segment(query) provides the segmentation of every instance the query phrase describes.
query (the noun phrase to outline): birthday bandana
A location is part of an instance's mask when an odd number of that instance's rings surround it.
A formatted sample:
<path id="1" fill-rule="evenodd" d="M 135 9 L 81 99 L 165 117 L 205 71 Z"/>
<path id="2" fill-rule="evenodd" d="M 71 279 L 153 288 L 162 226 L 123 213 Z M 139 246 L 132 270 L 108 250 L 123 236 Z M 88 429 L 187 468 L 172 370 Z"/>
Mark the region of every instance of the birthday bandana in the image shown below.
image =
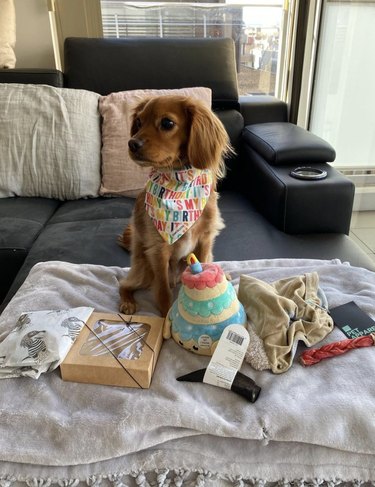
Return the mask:
<path id="1" fill-rule="evenodd" d="M 184 170 L 178 170 L 160 171 L 153 169 L 150 174 L 146 187 L 145 207 L 147 212 L 161 236 L 167 243 L 172 244 L 178 240 L 198 219 L 201 215 L 210 195 L 212 186 L 212 176 L 210 170 L 201 170 L 187 166 Z"/>

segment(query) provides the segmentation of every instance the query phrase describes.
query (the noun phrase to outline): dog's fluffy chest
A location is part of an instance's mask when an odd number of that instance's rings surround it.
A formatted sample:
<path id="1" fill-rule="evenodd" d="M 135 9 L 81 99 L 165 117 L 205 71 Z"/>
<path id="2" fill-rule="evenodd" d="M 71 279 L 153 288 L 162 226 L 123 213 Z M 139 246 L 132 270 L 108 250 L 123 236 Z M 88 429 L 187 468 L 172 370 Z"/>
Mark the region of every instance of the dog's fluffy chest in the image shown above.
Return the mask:
<path id="1" fill-rule="evenodd" d="M 186 232 L 174 245 L 174 258 L 178 261 L 182 259 L 185 259 L 187 255 L 194 251 L 196 244 L 196 240 L 197 239 L 193 238 L 192 232 Z"/>

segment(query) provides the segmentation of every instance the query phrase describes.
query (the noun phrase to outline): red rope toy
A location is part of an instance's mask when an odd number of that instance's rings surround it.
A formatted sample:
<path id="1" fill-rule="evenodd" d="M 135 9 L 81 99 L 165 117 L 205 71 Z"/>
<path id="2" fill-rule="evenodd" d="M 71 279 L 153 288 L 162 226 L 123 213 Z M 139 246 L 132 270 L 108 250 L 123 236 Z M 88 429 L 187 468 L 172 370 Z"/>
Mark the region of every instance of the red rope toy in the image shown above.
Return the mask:
<path id="1" fill-rule="evenodd" d="M 299 360 L 304 366 L 308 366 L 313 365 L 325 359 L 343 354 L 353 349 L 364 347 L 375 346 L 375 334 L 370 334 L 370 335 L 352 339 L 348 339 L 328 344 L 316 349 L 307 350 L 300 355 Z"/>

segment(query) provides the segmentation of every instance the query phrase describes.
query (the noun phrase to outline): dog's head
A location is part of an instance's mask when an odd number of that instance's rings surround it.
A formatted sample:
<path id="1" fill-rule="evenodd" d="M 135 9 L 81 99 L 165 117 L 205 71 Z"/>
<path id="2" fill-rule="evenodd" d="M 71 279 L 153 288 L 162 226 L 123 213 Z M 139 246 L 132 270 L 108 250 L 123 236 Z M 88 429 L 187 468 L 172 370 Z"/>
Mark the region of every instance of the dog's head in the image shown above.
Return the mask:
<path id="1" fill-rule="evenodd" d="M 187 164 L 199 169 L 210 169 L 217 180 L 225 175 L 224 157 L 232 152 L 226 130 L 214 113 L 201 102 L 190 97 L 169 95 L 146 99 L 137 106 L 134 111 L 129 144 L 129 153 L 132 159 L 141 166 L 151 166 L 159 169 L 166 168 L 180 169 Z"/>

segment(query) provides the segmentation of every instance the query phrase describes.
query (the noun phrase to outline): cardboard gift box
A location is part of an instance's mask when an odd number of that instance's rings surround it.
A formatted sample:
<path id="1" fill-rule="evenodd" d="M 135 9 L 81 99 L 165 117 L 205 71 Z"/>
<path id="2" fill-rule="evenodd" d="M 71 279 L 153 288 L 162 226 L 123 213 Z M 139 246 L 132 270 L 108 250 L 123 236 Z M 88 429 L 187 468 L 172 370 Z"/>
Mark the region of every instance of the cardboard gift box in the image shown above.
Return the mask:
<path id="1" fill-rule="evenodd" d="M 68 381 L 127 387 L 149 388 L 163 340 L 162 334 L 164 319 L 160 317 L 102 313 L 94 312 L 86 323 L 60 367 L 62 379 Z"/>

